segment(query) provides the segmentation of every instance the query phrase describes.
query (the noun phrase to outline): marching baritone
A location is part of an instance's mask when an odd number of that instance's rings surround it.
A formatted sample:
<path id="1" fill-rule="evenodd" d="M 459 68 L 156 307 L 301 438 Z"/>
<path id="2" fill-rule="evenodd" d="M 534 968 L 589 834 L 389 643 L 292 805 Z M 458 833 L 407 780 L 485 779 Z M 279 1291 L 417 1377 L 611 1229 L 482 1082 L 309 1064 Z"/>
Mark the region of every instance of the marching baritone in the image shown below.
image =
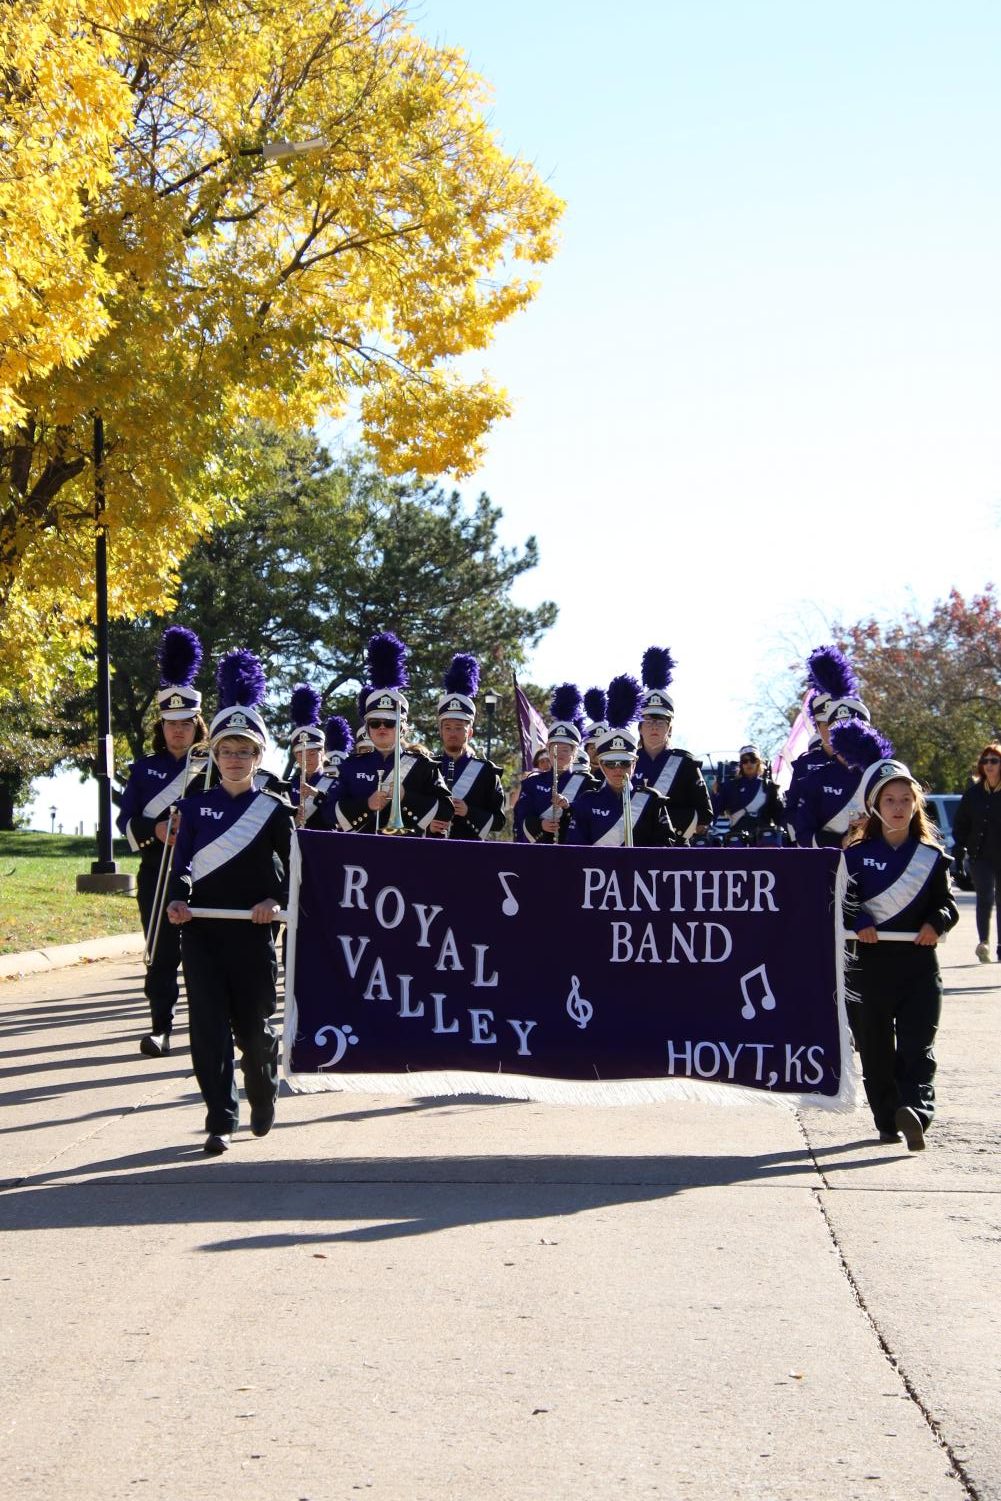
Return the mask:
<path id="1" fill-rule="evenodd" d="M 179 989 L 177 974 L 181 956 L 178 933 L 160 920 L 161 909 L 157 897 L 172 835 L 169 827 L 170 809 L 184 797 L 203 787 L 207 756 L 195 758 L 192 747 L 207 740 L 208 731 L 201 713 L 202 694 L 192 686 L 202 658 L 202 646 L 195 633 L 177 625 L 166 629 L 159 648 L 160 686 L 156 696 L 160 715 L 153 733 L 153 753 L 131 764 L 116 824 L 140 857 L 137 897 L 149 955 L 143 989 L 150 1006 L 151 1031 L 140 1039 L 139 1051 L 148 1058 L 168 1055 Z"/>
<path id="2" fill-rule="evenodd" d="M 676 831 L 686 839 L 705 830 L 713 820 L 712 801 L 697 759 L 685 750 L 672 748 L 670 743 L 674 714 L 673 700 L 667 691 L 673 676 L 674 660 L 666 649 L 651 647 L 642 656 L 642 674 L 645 691 L 641 702 L 640 741 L 635 778 L 667 798 L 672 823 Z"/>
<path id="3" fill-rule="evenodd" d="M 637 737 L 633 726 L 639 706 L 641 689 L 634 678 L 623 674 L 608 686 L 608 716 L 611 723 L 597 737 L 595 747 L 598 764 L 604 779 L 602 785 L 585 791 L 577 798 L 570 814 L 567 842 L 601 847 L 642 846 L 665 846 L 676 842 L 676 835 L 669 816 L 667 801 L 662 795 L 648 788 L 634 790 L 631 779 L 636 765 Z"/>
<path id="4" fill-rule="evenodd" d="M 432 836 L 432 823 L 450 825 L 453 815 L 452 800 L 435 764 L 422 747 L 404 744 L 410 704 L 401 690 L 406 686 L 405 645 L 389 632 L 371 637 L 367 648 L 369 686 L 365 694 L 365 729 L 374 749 L 350 756 L 342 763 L 334 812 L 338 828 L 346 832 L 375 833 L 403 833 L 413 836 Z"/>
<path id="5" fill-rule="evenodd" d="M 287 803 L 253 786 L 266 746 L 266 730 L 258 710 L 264 691 L 263 671 L 252 653 L 236 650 L 219 665 L 220 708 L 210 727 L 210 748 L 220 779 L 204 796 L 182 801 L 174 865 L 168 889 L 167 919 L 182 930 L 181 951 L 188 998 L 191 1053 L 196 1076 L 206 1107 L 204 1151 L 214 1156 L 227 1151 L 239 1118 L 239 1094 L 235 1077 L 234 1038 L 239 1045 L 252 1134 L 265 1136 L 273 1125 L 278 1087 L 278 1034 L 271 1020 L 277 1007 L 277 963 L 272 926 L 281 908 L 287 904 L 292 815 Z M 249 915 L 249 920 L 192 915 L 192 907 L 235 910 Z"/>
<path id="6" fill-rule="evenodd" d="M 450 792 L 454 816 L 449 827 L 447 821 L 432 820 L 431 831 L 439 834 L 450 832 L 452 839 L 484 839 L 505 826 L 504 796 L 499 769 L 487 760 L 475 757 L 470 752 L 476 710 L 475 695 L 479 685 L 479 665 L 474 655 L 461 653 L 454 656 L 444 680 L 444 693 L 438 703 L 438 719 L 442 753 L 435 759 L 442 777 Z"/>

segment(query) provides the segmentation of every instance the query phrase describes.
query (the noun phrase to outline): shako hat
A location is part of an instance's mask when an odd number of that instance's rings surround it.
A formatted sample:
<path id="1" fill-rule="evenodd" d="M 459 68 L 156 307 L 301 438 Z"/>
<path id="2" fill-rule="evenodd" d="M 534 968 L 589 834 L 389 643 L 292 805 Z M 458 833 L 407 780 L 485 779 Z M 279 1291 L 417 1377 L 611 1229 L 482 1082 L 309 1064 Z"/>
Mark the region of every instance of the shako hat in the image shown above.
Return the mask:
<path id="1" fill-rule="evenodd" d="M 593 744 L 601 733 L 608 728 L 607 711 L 607 695 L 604 689 L 593 687 L 587 690 L 583 697 L 584 712 L 588 720 L 584 733 L 584 745 Z"/>
<path id="2" fill-rule="evenodd" d="M 547 743 L 567 744 L 577 747 L 583 744 L 583 721 L 581 711 L 581 696 L 578 686 L 565 682 L 554 691 L 550 704 L 550 712 L 552 716 L 547 733 Z"/>
<path id="3" fill-rule="evenodd" d="M 760 762 L 763 761 L 760 750 L 755 744 L 749 743 L 740 747 L 739 752 L 739 756 L 741 759 L 752 756 Z"/>
<path id="4" fill-rule="evenodd" d="M 827 722 L 832 726 L 837 723 L 855 719 L 869 722 L 871 718 L 868 708 L 859 698 L 853 696 L 830 700 L 827 711 Z"/>
<path id="5" fill-rule="evenodd" d="M 350 753 L 354 746 L 355 740 L 348 721 L 340 716 L 330 716 L 325 723 L 323 737 L 325 764 L 329 766 L 339 765 Z"/>
<path id="6" fill-rule="evenodd" d="M 368 642 L 366 655 L 367 671 L 370 687 L 364 702 L 364 718 L 407 719 L 409 712 L 408 700 L 401 691 L 409 682 L 405 664 L 407 648 L 392 632 L 382 632 L 372 636 Z"/>
<path id="7" fill-rule="evenodd" d="M 456 653 L 443 679 L 444 694 L 439 698 L 437 709 L 438 718 L 452 718 L 472 723 L 476 713 L 475 697 L 479 684 L 479 664 L 476 657 L 468 653 Z"/>
<path id="8" fill-rule="evenodd" d="M 595 749 L 599 762 L 613 761 L 637 756 L 638 737 L 634 726 L 644 704 L 644 693 L 639 683 L 630 675 L 624 674 L 613 679 L 608 688 L 607 705 L 608 725 L 596 739 Z"/>
<path id="9" fill-rule="evenodd" d="M 165 630 L 158 649 L 158 663 L 160 671 L 160 683 L 156 697 L 161 719 L 174 721 L 194 718 L 201 712 L 202 694 L 192 686 L 202 660 L 202 648 L 199 638 L 193 631 L 181 626 L 170 626 Z"/>
<path id="10" fill-rule="evenodd" d="M 858 680 L 850 663 L 842 651 L 835 644 L 826 644 L 813 649 L 807 660 L 808 683 L 812 692 L 809 704 L 810 713 L 816 723 L 825 723 L 829 721 L 832 702 L 856 699 L 859 691 Z"/>
<path id="11" fill-rule="evenodd" d="M 673 701 L 667 690 L 673 679 L 674 660 L 669 650 L 657 647 L 650 647 L 643 654 L 641 668 L 643 689 L 639 714 L 673 719 L 674 713 Z"/>
<path id="12" fill-rule="evenodd" d="M 227 736 L 241 736 L 255 741 L 263 750 L 267 743 L 266 727 L 258 709 L 264 698 L 265 682 L 263 668 L 255 655 L 246 649 L 237 649 L 223 656 L 217 668 L 217 683 L 219 698 L 219 708 L 210 726 L 210 745 L 214 748 L 221 739 Z"/>
<path id="13" fill-rule="evenodd" d="M 854 769 L 862 773 L 858 791 L 867 812 L 872 812 L 879 791 L 888 781 L 902 779 L 918 787 L 906 765 L 894 757 L 892 743 L 875 728 L 855 717 L 837 723 L 831 728 L 831 747 Z"/>
<path id="14" fill-rule="evenodd" d="M 290 750 L 324 749 L 324 733 L 319 722 L 321 697 L 317 690 L 305 683 L 300 683 L 293 689 L 290 707 L 292 729 L 289 742 Z"/>

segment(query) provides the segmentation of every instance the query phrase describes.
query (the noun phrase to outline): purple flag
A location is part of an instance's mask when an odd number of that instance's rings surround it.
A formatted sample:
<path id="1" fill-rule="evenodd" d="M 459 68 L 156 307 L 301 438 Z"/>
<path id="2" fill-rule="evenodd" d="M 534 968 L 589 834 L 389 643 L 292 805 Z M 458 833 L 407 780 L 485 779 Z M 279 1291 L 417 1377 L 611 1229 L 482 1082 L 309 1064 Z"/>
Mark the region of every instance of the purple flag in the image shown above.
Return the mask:
<path id="1" fill-rule="evenodd" d="M 513 676 L 514 690 L 517 711 L 522 760 L 522 772 L 527 773 L 533 771 L 535 755 L 548 743 L 548 733 L 546 725 L 538 711 L 533 707 L 518 684 L 516 676 Z"/>

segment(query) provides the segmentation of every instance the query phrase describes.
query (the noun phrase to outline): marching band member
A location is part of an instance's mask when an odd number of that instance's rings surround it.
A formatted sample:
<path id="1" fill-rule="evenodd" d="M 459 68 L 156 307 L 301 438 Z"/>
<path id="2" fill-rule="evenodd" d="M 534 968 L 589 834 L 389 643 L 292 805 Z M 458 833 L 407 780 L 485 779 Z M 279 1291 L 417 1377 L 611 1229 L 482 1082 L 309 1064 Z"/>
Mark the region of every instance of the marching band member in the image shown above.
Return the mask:
<path id="1" fill-rule="evenodd" d="M 859 699 L 853 697 L 832 701 L 826 711 L 833 754 L 825 763 L 804 775 L 800 783 L 799 796 L 794 815 L 796 842 L 799 847 L 842 847 L 854 829 L 866 816 L 861 796 L 861 774 L 848 765 L 835 749 L 833 735 L 836 726 L 855 720 L 868 723 L 870 717 L 868 709 Z"/>
<path id="2" fill-rule="evenodd" d="M 320 779 L 325 740 L 324 733 L 319 724 L 320 694 L 308 684 L 300 683 L 293 689 L 290 708 L 292 729 L 288 748 L 296 766 L 289 785 L 289 800 L 296 813 L 296 823 L 303 827 L 315 811 L 315 788 Z"/>
<path id="3" fill-rule="evenodd" d="M 702 774 L 699 761 L 687 751 L 670 747 L 674 713 L 673 701 L 667 691 L 673 676 L 674 661 L 668 650 L 650 646 L 642 657 L 642 676 L 645 692 L 642 699 L 639 731 L 642 744 L 638 754 L 635 778 L 667 798 L 673 827 L 686 839 L 705 830 L 713 820 L 712 802 Z"/>
<path id="4" fill-rule="evenodd" d="M 552 719 L 547 732 L 547 747 L 551 762 L 551 770 L 525 777 L 515 810 L 515 831 L 519 842 L 540 843 L 563 842 L 567 830 L 569 810 L 577 797 L 585 788 L 596 786 L 595 778 L 587 771 L 575 769 L 573 764 L 577 752 L 582 746 L 583 726 L 580 691 L 575 684 L 565 683 L 555 690 L 550 705 Z"/>
<path id="5" fill-rule="evenodd" d="M 769 826 L 780 827 L 783 820 L 783 802 L 781 794 L 770 777 L 764 775 L 765 767 L 758 747 L 752 744 L 740 747 L 738 776 L 725 782 L 722 795 L 723 809 L 730 822 L 731 830 L 738 829 L 752 837 L 760 830 Z"/>
<path id="6" fill-rule="evenodd" d="M 263 697 L 265 676 L 253 654 L 235 650 L 221 661 L 218 672 L 220 707 L 209 730 L 211 752 L 220 780 L 202 797 L 182 801 L 167 915 L 171 923 L 182 928 L 181 951 L 188 999 L 191 1051 L 196 1077 L 206 1105 L 206 1152 L 215 1156 L 226 1151 L 238 1123 L 239 1095 L 235 1079 L 234 1038 L 240 1049 L 252 1134 L 265 1136 L 273 1125 L 278 1087 L 278 1034 L 271 1020 L 277 1005 L 277 963 L 271 925 L 287 899 L 292 819 L 287 803 L 254 788 L 254 779 L 266 747 L 266 729 L 257 709 Z M 193 917 L 191 906 L 250 911 L 250 921 Z"/>
<path id="7" fill-rule="evenodd" d="M 166 629 L 159 648 L 160 686 L 156 696 L 160 715 L 153 733 L 153 753 L 131 764 L 116 824 L 140 857 L 137 897 L 144 931 L 152 951 L 144 982 L 144 993 L 150 1005 L 151 1031 L 140 1039 L 139 1051 L 147 1057 L 168 1055 L 178 994 L 179 938 L 175 931 L 158 919 L 156 895 L 170 837 L 168 830 L 169 811 L 182 797 L 203 786 L 206 758 L 194 759 L 192 749 L 207 738 L 208 731 L 201 713 L 202 694 L 192 686 L 201 663 L 202 647 L 195 633 L 177 625 Z"/>
<path id="8" fill-rule="evenodd" d="M 892 758 L 892 746 L 856 719 L 835 727 L 831 738 L 838 754 L 862 770 L 862 800 L 866 815 L 844 854 L 849 879 L 845 918 L 857 938 L 855 963 L 848 977 L 859 998 L 851 1006 L 853 1027 L 861 1058 L 866 1094 L 881 1142 L 899 1141 L 901 1132 L 911 1152 L 925 1148 L 924 1134 L 934 1116 L 936 1060 L 932 1049 L 941 1013 L 942 987 L 936 951 L 939 938 L 956 924 L 959 913 L 951 890 L 949 859 L 934 838 L 920 789 L 905 764 Z M 872 761 L 866 742 L 874 746 L 878 759 Z"/>
<path id="9" fill-rule="evenodd" d="M 596 752 L 596 744 L 599 737 L 608 729 L 607 714 L 607 695 L 604 689 L 593 687 L 586 691 L 583 697 L 584 711 L 588 718 L 583 739 L 583 746 L 588 758 L 589 766 L 592 775 L 597 776 L 601 775 Z"/>
<path id="10" fill-rule="evenodd" d="M 473 655 L 461 653 L 455 655 L 444 677 L 444 693 L 438 703 L 439 732 L 443 751 L 435 761 L 451 796 L 454 814 L 450 829 L 451 838 L 483 839 L 505 827 L 504 796 L 499 769 L 492 763 L 469 754 L 476 710 L 475 695 L 479 685 L 479 664 Z M 449 832 L 448 821 L 432 820 L 431 831 L 439 834 Z"/>
<path id="11" fill-rule="evenodd" d="M 329 716 L 324 727 L 324 745 L 322 766 L 316 782 L 313 796 L 315 807 L 307 819 L 307 826 L 313 828 L 338 828 L 335 811 L 341 766 L 354 749 L 355 741 L 348 721 L 340 716 Z"/>
<path id="12" fill-rule="evenodd" d="M 453 817 L 452 800 L 434 762 L 420 745 L 403 745 L 410 706 L 402 691 L 407 683 L 405 664 L 406 646 L 389 632 L 374 635 L 367 644 L 369 686 L 365 694 L 365 727 L 374 749 L 350 757 L 342 764 L 335 813 L 337 825 L 346 832 L 398 832 L 416 836 L 430 835 L 432 823 L 450 825 Z M 398 793 L 398 821 L 395 816 L 394 793 Z"/>
<path id="13" fill-rule="evenodd" d="M 609 685 L 607 704 L 609 724 L 598 737 L 596 747 L 598 761 L 604 782 L 581 792 L 570 813 L 567 843 L 617 848 L 629 842 L 638 846 L 662 846 L 676 842 L 666 798 L 649 788 L 633 789 L 631 778 L 636 766 L 638 741 L 634 726 L 643 692 L 634 678 L 623 674 Z M 626 818 L 631 828 L 631 837 L 627 837 Z"/>
<path id="14" fill-rule="evenodd" d="M 850 697 L 857 697 L 859 691 L 857 679 L 849 661 L 836 645 L 828 644 L 814 648 L 806 662 L 808 686 L 812 691 L 807 709 L 818 733 L 808 744 L 808 748 L 792 762 L 790 783 L 786 795 L 786 818 L 789 837 L 796 843 L 796 827 L 799 805 L 808 779 L 817 773 L 829 769 L 834 761 L 828 722 L 832 703 Z"/>

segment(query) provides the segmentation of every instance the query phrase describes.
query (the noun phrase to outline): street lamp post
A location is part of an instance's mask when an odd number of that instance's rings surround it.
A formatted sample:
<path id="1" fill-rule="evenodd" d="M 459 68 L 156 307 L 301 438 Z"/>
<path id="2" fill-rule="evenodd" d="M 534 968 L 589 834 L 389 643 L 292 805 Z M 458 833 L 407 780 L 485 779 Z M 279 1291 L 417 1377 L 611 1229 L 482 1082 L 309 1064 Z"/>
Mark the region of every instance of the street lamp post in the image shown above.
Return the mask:
<path id="1" fill-rule="evenodd" d="M 486 716 L 486 760 L 490 762 L 492 749 L 494 717 L 498 696 L 495 692 L 486 692 L 483 697 Z"/>
<path id="2" fill-rule="evenodd" d="M 107 529 L 104 517 L 105 506 L 104 435 L 103 417 L 95 415 L 93 423 L 94 504 L 96 531 L 96 636 L 98 735 L 95 768 L 98 786 L 97 860 L 92 862 L 90 873 L 76 876 L 76 889 L 82 893 L 134 892 L 136 878 L 130 873 L 119 872 L 113 856 L 111 781 L 113 773 L 113 741 L 111 733 L 110 695 L 110 661 L 108 619 Z"/>

